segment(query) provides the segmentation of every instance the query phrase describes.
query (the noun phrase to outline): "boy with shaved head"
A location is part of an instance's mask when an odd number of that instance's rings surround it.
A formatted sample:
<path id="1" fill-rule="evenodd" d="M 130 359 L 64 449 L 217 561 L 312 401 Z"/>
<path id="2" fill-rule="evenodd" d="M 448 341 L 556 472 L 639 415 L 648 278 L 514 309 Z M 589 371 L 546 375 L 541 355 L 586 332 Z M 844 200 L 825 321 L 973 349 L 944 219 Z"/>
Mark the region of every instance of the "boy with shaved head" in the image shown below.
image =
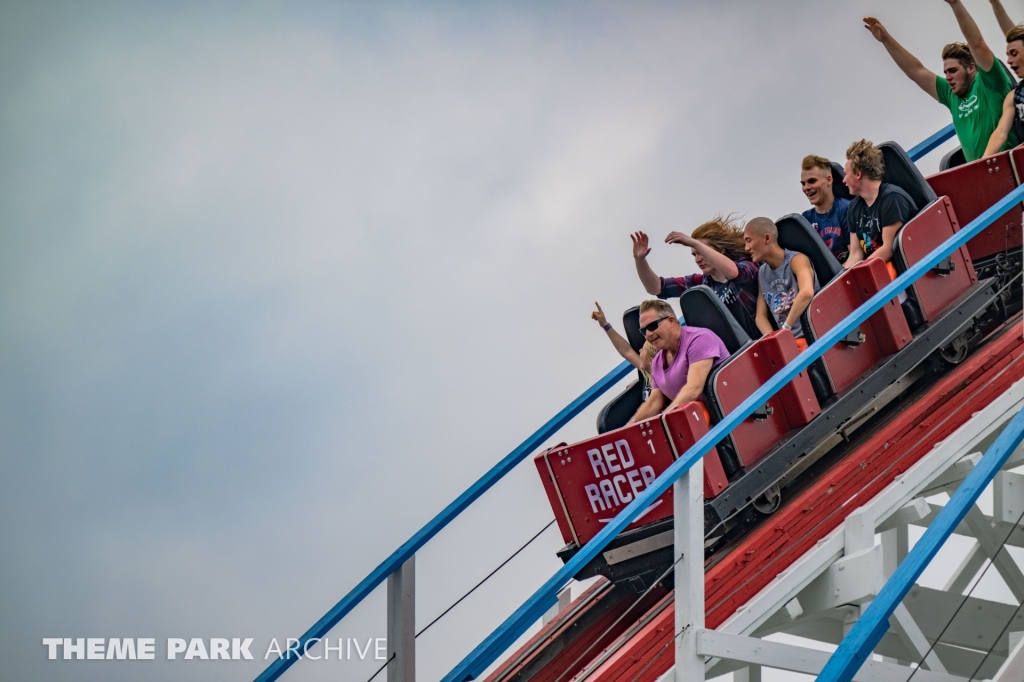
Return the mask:
<path id="1" fill-rule="evenodd" d="M 778 243 L 778 231 L 774 222 L 767 218 L 759 217 L 748 222 L 743 232 L 745 249 L 759 266 L 758 276 L 759 296 L 755 322 L 764 335 L 773 332 L 770 314 L 780 329 L 787 329 L 792 332 L 801 351 L 807 348 L 800 320 L 801 316 L 820 287 L 812 265 L 806 255 L 782 248 Z"/>

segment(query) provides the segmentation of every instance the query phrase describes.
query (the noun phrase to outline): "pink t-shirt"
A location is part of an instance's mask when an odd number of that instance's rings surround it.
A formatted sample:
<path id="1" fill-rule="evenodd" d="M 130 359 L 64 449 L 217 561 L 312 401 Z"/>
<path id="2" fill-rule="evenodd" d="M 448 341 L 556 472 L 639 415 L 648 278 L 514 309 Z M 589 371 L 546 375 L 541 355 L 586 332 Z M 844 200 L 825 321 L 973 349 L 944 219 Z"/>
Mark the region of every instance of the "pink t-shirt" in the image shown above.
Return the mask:
<path id="1" fill-rule="evenodd" d="M 670 401 L 675 399 L 686 383 L 690 365 L 704 359 L 715 359 L 714 368 L 730 355 L 728 351 L 719 337 L 712 331 L 699 327 L 682 326 L 679 349 L 670 368 L 664 368 L 664 351 L 659 351 L 652 362 L 652 387 L 660 389 Z M 702 392 L 697 400 L 705 400 Z"/>

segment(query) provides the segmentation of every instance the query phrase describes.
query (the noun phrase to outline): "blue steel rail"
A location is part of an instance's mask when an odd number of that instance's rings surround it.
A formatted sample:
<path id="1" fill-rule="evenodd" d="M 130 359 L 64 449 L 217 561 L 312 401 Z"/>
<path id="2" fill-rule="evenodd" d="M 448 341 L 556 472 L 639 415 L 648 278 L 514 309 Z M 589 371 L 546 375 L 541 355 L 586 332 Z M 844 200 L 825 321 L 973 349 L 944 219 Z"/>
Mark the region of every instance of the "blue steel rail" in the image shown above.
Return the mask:
<path id="1" fill-rule="evenodd" d="M 304 651 L 307 642 L 322 637 L 390 575 L 407 561 L 425 544 L 476 500 L 571 420 L 631 372 L 634 368 L 627 362 L 623 362 L 584 392 L 524 441 L 432 519 L 368 575 L 327 613 L 302 635 L 295 651 Z M 298 659 L 290 651 L 282 658 L 278 658 L 256 678 L 256 682 L 270 682 L 277 679 Z"/>
<path id="2" fill-rule="evenodd" d="M 808 360 L 791 373 L 792 364 L 764 386 L 697 443 L 652 485 L 659 493 L 639 497 L 622 511 L 601 533 L 592 540 L 486 640 L 444 678 L 444 682 L 473 679 L 556 601 L 555 593 L 648 505 L 639 503 L 641 499 L 653 501 L 659 496 L 700 457 L 710 449 L 709 443 L 716 442 L 769 397 L 844 335 L 832 330 L 800 355 Z M 300 637 L 297 650 L 303 650 L 307 643 L 323 637 L 392 573 L 404 564 L 424 545 L 482 495 L 565 425 L 633 370 L 629 362 L 623 362 L 570 403 L 493 467 L 380 564 Z M 956 248 L 950 248 L 948 252 L 934 258 L 932 266 L 916 271 L 920 263 L 889 285 L 843 322 L 841 327 L 849 330 L 858 325 L 889 300 Z M 907 153 L 915 161 L 952 137 L 956 133 L 951 124 L 922 141 Z M 255 682 L 273 682 L 300 659 L 290 651 L 276 659 L 256 678 Z M 988 216 L 987 221 L 968 236 L 980 231 L 1005 211 L 989 215 L 997 207 L 1008 200 L 1009 195 L 957 235 L 963 234 Z M 897 290 L 893 287 L 905 279 L 905 284 Z M 789 377 L 782 381 L 774 381 L 784 375 Z M 861 316 L 860 312 L 870 307 L 870 311 Z M 696 448 L 702 448 L 697 456 L 693 454 Z M 684 469 L 677 466 L 688 461 Z"/>
<path id="3" fill-rule="evenodd" d="M 1024 411 L 1019 411 L 956 491 L 890 578 L 833 654 L 818 677 L 816 682 L 850 682 L 887 631 L 889 618 L 942 546 L 978 499 L 983 490 L 1000 470 L 1016 447 L 1024 440 Z"/>
<path id="4" fill-rule="evenodd" d="M 914 161 L 918 160 L 935 149 L 946 141 L 952 138 L 955 134 L 954 125 L 951 123 L 930 136 L 908 151 L 908 156 Z"/>

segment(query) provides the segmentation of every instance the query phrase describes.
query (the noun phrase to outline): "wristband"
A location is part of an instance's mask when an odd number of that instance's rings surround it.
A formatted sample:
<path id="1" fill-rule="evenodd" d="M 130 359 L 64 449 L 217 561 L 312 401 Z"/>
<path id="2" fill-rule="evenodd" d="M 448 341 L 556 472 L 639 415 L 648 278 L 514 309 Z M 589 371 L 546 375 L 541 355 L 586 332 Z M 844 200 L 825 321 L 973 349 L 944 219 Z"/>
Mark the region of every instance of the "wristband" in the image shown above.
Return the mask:
<path id="1" fill-rule="evenodd" d="M 603 328 L 603 330 L 607 332 L 608 331 L 612 328 L 612 325 L 609 323 L 605 323 L 602 328 Z"/>
<path id="2" fill-rule="evenodd" d="M 782 323 L 781 327 L 779 328 L 782 329 L 792 331 L 792 326 L 786 323 Z"/>

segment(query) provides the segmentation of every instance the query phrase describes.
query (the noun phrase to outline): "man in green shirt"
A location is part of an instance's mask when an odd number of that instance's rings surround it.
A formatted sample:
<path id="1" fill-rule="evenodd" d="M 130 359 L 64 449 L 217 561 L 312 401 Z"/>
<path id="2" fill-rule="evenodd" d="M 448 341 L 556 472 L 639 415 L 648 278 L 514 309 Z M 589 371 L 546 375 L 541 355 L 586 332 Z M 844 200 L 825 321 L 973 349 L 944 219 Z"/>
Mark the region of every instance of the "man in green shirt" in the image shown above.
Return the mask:
<path id="1" fill-rule="evenodd" d="M 966 161 L 973 161 L 984 156 L 986 146 L 999 121 L 1003 100 L 1015 86 L 1006 68 L 999 64 L 973 19 L 959 0 L 946 0 L 952 9 L 967 43 L 951 43 L 943 48 L 943 76 L 939 76 L 929 70 L 915 57 L 895 40 L 877 19 L 870 17 L 864 19 L 865 26 L 878 41 L 882 43 L 901 70 L 923 90 L 949 109 Z M 1012 134 L 1002 149 L 1016 147 L 1017 141 Z"/>

